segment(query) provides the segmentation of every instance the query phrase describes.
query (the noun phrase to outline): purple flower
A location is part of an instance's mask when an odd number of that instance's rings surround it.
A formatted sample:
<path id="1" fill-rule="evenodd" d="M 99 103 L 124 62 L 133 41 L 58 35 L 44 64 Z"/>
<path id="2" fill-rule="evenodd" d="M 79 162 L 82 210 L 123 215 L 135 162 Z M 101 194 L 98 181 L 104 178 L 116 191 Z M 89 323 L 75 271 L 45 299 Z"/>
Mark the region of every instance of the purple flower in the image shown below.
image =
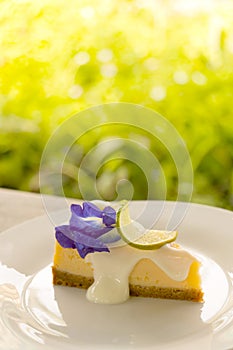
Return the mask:
<path id="1" fill-rule="evenodd" d="M 109 252 L 106 242 L 110 243 L 119 239 L 118 235 L 113 235 L 101 240 L 101 237 L 113 229 L 116 222 L 116 211 L 111 206 L 107 206 L 102 210 L 92 203 L 90 202 L 84 202 L 83 206 L 74 204 L 71 205 L 71 216 L 69 225 L 62 225 L 55 228 L 55 235 L 57 240 L 62 247 L 77 249 L 81 257 L 84 258 L 89 253 L 105 251 Z"/>

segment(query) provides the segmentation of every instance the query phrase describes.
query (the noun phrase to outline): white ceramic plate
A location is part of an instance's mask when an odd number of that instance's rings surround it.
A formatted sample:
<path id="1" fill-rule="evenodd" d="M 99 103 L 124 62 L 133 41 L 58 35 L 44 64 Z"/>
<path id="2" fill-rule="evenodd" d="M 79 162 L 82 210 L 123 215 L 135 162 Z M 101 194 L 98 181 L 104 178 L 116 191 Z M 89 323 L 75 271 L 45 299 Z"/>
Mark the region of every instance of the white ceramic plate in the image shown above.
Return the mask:
<path id="1" fill-rule="evenodd" d="M 0 236 L 0 349 L 37 350 L 43 346 L 43 350 L 58 349 L 94 349 L 157 349 L 164 350 L 229 349 L 233 347 L 233 214 L 229 211 L 201 205 L 191 204 L 183 220 L 179 225 L 179 233 L 178 242 L 187 247 L 203 261 L 202 275 L 205 298 L 204 304 L 181 301 L 135 298 L 130 298 L 126 303 L 118 305 L 97 305 L 88 302 L 85 297 L 85 291 L 73 288 L 69 288 L 52 285 L 51 272 L 54 244 L 53 226 L 46 216 L 34 219 L 4 232 Z M 156 223 L 157 227 L 167 225 L 166 220 L 174 210 L 175 202 L 166 202 L 160 217 Z M 147 223 L 152 212 L 156 213 L 161 207 L 161 202 L 150 201 L 150 209 L 144 213 L 143 220 Z M 130 207 L 135 218 L 145 202 L 133 202 Z M 64 214 L 60 213 L 56 215 L 62 223 Z"/>

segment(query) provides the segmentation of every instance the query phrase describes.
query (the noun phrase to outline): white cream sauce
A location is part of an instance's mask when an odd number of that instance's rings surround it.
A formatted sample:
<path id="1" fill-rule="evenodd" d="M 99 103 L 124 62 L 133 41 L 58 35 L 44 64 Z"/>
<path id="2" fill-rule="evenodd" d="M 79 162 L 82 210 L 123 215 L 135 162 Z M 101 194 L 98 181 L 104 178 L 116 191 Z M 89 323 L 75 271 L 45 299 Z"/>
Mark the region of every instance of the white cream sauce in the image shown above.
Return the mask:
<path id="1" fill-rule="evenodd" d="M 129 285 L 128 280 L 130 274 L 137 262 L 144 258 L 149 258 L 156 264 L 172 279 L 178 281 L 182 281 L 187 278 L 191 264 L 195 260 L 193 256 L 181 248 L 175 248 L 168 244 L 156 250 L 141 250 L 133 248 L 126 244 L 122 245 L 121 241 L 118 246 L 110 248 L 110 252 L 97 252 L 86 256 L 85 260 L 92 263 L 94 274 L 94 282 L 87 291 L 87 299 L 92 302 L 96 303 L 111 304 L 121 303 L 125 301 L 129 298 Z M 101 210 L 111 203 L 100 200 L 97 200 L 92 202 L 97 205 Z M 115 203 L 115 210 L 119 208 L 119 203 Z M 137 224 L 141 226 L 138 222 L 134 222 L 134 225 Z M 113 208 L 113 203 L 110 204 Z"/>
<path id="2" fill-rule="evenodd" d="M 149 258 L 156 264 L 172 279 L 178 281 L 182 281 L 186 279 L 188 275 L 191 263 L 195 260 L 193 256 L 181 248 L 175 248 L 170 245 L 166 245 L 157 250 L 149 251 L 136 249 L 126 245 L 116 248 L 112 248 L 109 253 L 107 252 L 88 254 L 85 260 L 92 263 L 94 274 L 94 282 L 87 291 L 87 299 L 95 303 L 112 304 L 125 302 L 129 297 L 129 286 L 128 279 L 132 270 L 138 261 L 144 258 Z"/>

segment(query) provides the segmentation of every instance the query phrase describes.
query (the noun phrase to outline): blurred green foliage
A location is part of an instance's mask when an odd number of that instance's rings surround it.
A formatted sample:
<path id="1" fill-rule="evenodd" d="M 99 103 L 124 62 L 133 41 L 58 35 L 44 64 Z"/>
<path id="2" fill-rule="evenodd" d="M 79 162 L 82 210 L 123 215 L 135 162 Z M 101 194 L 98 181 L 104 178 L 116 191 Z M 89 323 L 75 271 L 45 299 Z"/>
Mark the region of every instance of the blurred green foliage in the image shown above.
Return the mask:
<path id="1" fill-rule="evenodd" d="M 0 186 L 39 192 L 38 172 L 42 152 L 54 129 L 72 115 L 88 107 L 104 103 L 121 101 L 140 104 L 158 111 L 174 125 L 186 143 L 192 160 L 194 172 L 194 188 L 192 201 L 233 209 L 233 114 L 232 110 L 233 92 L 233 35 L 232 2 L 213 1 L 210 8 L 202 6 L 202 2 L 178 1 L 121 0 L 117 1 L 99 0 L 66 0 L 23 1 L 3 0 L 0 4 L 0 159 Z M 177 194 L 177 179 L 175 166 L 166 150 L 148 135 L 138 130 L 111 128 L 100 128 L 83 137 L 67 156 L 63 176 L 65 193 L 70 196 L 81 197 L 78 189 L 77 174 L 84 155 L 100 142 L 111 137 L 123 137 L 138 140 L 154 151 L 166 175 L 167 199 L 175 199 Z M 113 200 L 116 196 L 116 183 L 122 179 L 127 179 L 134 185 L 134 199 L 145 199 L 147 195 L 147 185 L 142 171 L 133 163 L 124 159 L 115 159 L 104 164 L 97 174 L 97 185 L 105 198 Z M 85 176 L 87 185 L 91 175 L 87 172 Z"/>

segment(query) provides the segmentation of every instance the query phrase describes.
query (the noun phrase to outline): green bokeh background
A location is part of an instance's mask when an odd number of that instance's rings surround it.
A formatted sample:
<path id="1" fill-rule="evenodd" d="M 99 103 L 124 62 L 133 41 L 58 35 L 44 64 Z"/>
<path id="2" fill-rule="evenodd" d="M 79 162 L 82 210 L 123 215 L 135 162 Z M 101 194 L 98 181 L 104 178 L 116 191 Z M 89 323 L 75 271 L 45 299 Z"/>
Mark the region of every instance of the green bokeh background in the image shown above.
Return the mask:
<path id="1" fill-rule="evenodd" d="M 17 1 L 0 1 L 0 186 L 30 191 L 39 191 L 39 168 L 41 156 L 47 141 L 56 127 L 75 113 L 99 104 L 113 102 L 128 102 L 142 105 L 159 112 L 172 123 L 185 141 L 191 157 L 194 173 L 194 187 L 192 201 L 232 209 L 233 203 L 233 36 L 233 1 L 213 1 L 208 8 L 208 2 L 178 1 L 121 0 L 115 1 L 99 0 Z M 123 137 L 140 142 L 155 153 L 165 173 L 168 200 L 177 199 L 177 178 L 176 169 L 167 150 L 149 135 L 138 130 L 119 128 L 104 127 L 94 130 L 77 142 L 67 156 L 63 176 L 65 195 L 81 198 L 77 181 L 77 175 L 83 156 L 97 144 L 112 137 Z M 119 180 L 128 179 L 134 186 L 133 199 L 147 199 L 147 186 L 144 175 L 136 165 L 124 159 L 116 159 L 105 164 L 98 172 L 96 181 L 104 199 L 116 199 L 116 186 Z M 86 177 L 87 186 L 92 175 L 87 170 Z"/>

